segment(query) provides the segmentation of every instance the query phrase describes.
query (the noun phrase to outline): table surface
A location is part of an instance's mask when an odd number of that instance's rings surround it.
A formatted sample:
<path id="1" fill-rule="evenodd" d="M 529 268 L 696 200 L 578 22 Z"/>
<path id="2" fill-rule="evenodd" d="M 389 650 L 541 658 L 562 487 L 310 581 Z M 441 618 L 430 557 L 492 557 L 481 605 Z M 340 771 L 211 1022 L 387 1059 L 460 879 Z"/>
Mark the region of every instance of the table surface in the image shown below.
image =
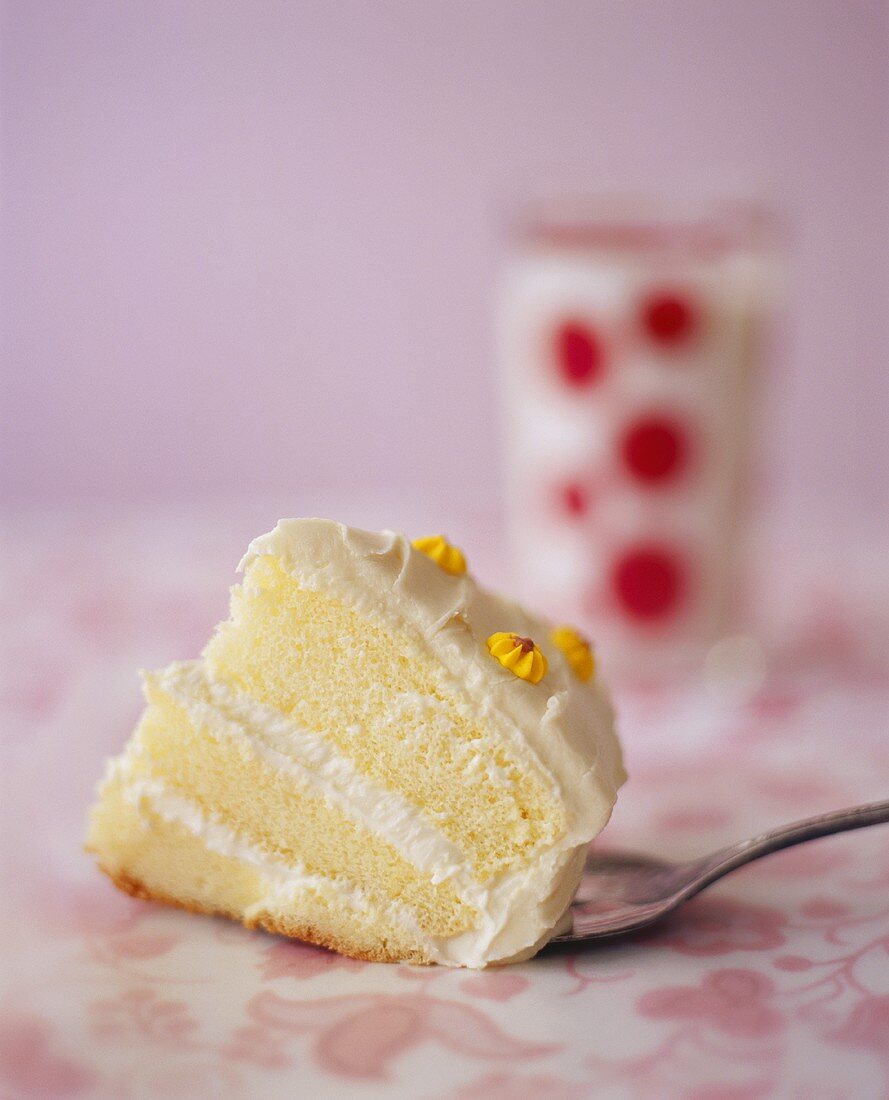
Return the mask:
<path id="1" fill-rule="evenodd" d="M 104 755 L 119 750 L 141 707 L 135 670 L 196 654 L 226 607 L 226 590 L 253 514 L 182 516 L 167 520 L 53 515 L 19 517 L 9 528 L 0 593 L 0 773 L 3 777 L 0 923 L 0 1098 L 280 1097 L 284 1096 L 470 1098 L 681 1097 L 696 1100 L 781 1096 L 818 1100 L 889 1095 L 889 830 L 878 828 L 828 839 L 773 856 L 721 882 L 662 926 L 624 941 L 549 951 L 524 964 L 481 972 L 362 963 L 234 925 L 132 900 L 114 891 L 80 851 L 84 818 Z M 630 778 L 601 844 L 688 857 L 792 819 L 888 795 L 889 745 L 885 735 L 889 677 L 859 616 L 846 615 L 840 597 L 796 639 L 797 660 L 775 668 L 752 697 L 731 704 L 697 678 L 617 687 Z"/>

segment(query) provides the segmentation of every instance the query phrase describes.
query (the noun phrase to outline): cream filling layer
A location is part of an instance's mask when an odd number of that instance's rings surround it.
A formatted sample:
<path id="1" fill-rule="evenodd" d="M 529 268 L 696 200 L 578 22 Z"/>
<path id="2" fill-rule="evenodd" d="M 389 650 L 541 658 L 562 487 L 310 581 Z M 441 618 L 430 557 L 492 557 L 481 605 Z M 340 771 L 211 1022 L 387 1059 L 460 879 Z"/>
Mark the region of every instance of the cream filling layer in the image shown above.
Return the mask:
<path id="1" fill-rule="evenodd" d="M 378 917 L 409 932 L 429 958 L 438 964 L 479 968 L 493 961 L 512 961 L 532 955 L 557 929 L 573 898 L 586 849 L 564 852 L 545 851 L 533 875 L 530 867 L 503 875 L 495 887 L 487 891 L 489 905 L 483 910 L 481 927 L 453 937 L 430 937 L 420 929 L 411 908 L 393 899 L 383 906 L 374 903 L 362 889 L 343 878 L 334 878 L 310 872 L 298 862 L 287 864 L 274 859 L 219 820 L 214 820 L 186 799 L 169 791 L 161 780 L 150 776 L 135 776 L 130 773 L 131 753 L 110 762 L 106 782 L 119 782 L 124 797 L 138 808 L 143 801 L 163 820 L 180 825 L 212 851 L 258 869 L 267 883 L 267 894 L 243 913 L 248 921 L 270 911 L 292 916 L 298 908 L 300 891 L 313 891 L 356 912 Z M 541 900 L 539 896 L 539 875 L 553 881 L 551 892 Z"/>
<path id="2" fill-rule="evenodd" d="M 302 728 L 276 710 L 235 694 L 227 685 L 210 681 L 199 661 L 175 664 L 146 678 L 184 709 L 195 728 L 207 728 L 214 736 L 247 746 L 272 768 L 287 775 L 300 785 L 319 791 L 337 808 L 393 846 L 406 860 L 437 884 L 450 880 L 462 901 L 474 906 L 485 903 L 485 888 L 479 885 L 462 851 L 430 824 L 425 816 L 400 795 L 381 787 L 366 778 L 324 738 Z"/>
<path id="3" fill-rule="evenodd" d="M 291 776 L 295 783 L 320 792 L 344 813 L 387 842 L 434 883 L 450 881 L 461 900 L 479 912 L 478 928 L 449 939 L 432 939 L 420 933 L 409 908 L 400 906 L 412 934 L 420 936 L 428 954 L 437 962 L 482 967 L 486 962 L 528 954 L 549 935 L 570 904 L 579 882 L 586 845 L 568 837 L 510 871 L 484 883 L 478 881 L 466 856 L 406 799 L 369 781 L 323 737 L 303 729 L 274 709 L 236 695 L 228 686 L 209 680 L 202 662 L 183 662 L 146 677 L 148 685 L 157 687 L 183 708 L 196 728 L 207 728 L 213 736 L 247 747 L 273 768 Z M 258 866 L 262 863 L 278 868 L 277 880 L 290 868 L 274 860 L 222 824 L 206 818 L 197 807 L 165 790 L 159 780 L 151 778 L 152 787 L 136 787 L 150 781 L 128 776 L 127 756 L 120 760 L 121 777 L 157 804 L 162 815 L 176 814 L 176 820 L 206 842 L 208 837 L 226 845 L 225 853 Z"/>
<path id="4" fill-rule="evenodd" d="M 410 908 L 394 900 L 384 908 L 374 905 L 362 889 L 342 879 L 337 879 L 311 872 L 299 862 L 287 863 L 274 859 L 223 823 L 210 817 L 188 800 L 168 790 L 164 783 L 155 777 L 128 775 L 128 759 L 124 757 L 115 762 L 108 778 L 119 781 L 123 797 L 138 809 L 143 801 L 164 821 L 180 825 L 212 851 L 227 858 L 235 859 L 257 869 L 268 882 L 268 894 L 244 912 L 244 917 L 251 920 L 270 908 L 284 913 L 290 911 L 300 891 L 311 890 L 357 912 L 380 914 L 393 924 L 407 927 L 418 940 L 427 939 L 417 925 Z"/>

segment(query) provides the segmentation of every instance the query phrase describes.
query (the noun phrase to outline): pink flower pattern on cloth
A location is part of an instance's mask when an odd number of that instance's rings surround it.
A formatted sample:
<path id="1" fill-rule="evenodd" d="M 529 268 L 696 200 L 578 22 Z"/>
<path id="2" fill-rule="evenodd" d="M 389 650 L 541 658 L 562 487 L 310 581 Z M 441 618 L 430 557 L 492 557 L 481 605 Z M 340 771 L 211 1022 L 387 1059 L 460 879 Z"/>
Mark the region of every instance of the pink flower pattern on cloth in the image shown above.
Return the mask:
<path id="1" fill-rule="evenodd" d="M 787 917 L 779 910 L 764 906 L 752 905 L 711 894 L 700 898 L 684 910 L 681 920 L 674 920 L 655 927 L 647 935 L 651 942 L 667 946 L 680 953 L 692 956 L 718 956 L 734 952 L 763 951 L 781 946 L 785 941 L 783 928 L 787 923 Z"/>
<path id="2" fill-rule="evenodd" d="M 11 778 L 3 797 L 0 904 L 0 1096 L 5 1100 L 320 1097 L 456 1100 L 638 1100 L 748 1100 L 755 1097 L 874 1098 L 889 1095 L 889 829 L 873 829 L 780 854 L 737 874 L 693 901 L 666 923 L 627 940 L 546 952 L 526 964 L 480 972 L 368 964 L 210 919 L 128 899 L 113 889 L 80 852 L 83 818 L 104 755 L 119 749 L 141 705 L 134 670 L 191 655 L 223 608 L 233 558 L 249 533 L 270 524 L 247 511 L 218 520 L 170 517 L 161 527 L 136 519 L 102 523 L 53 517 L 23 523 L 0 579 L 0 774 Z M 793 662 L 777 668 L 760 693 L 743 705 L 721 705 L 694 683 L 616 685 L 631 778 L 602 842 L 685 858 L 771 825 L 887 794 L 889 755 L 885 734 L 889 681 L 886 665 L 874 660 L 873 628 L 837 593 L 821 589 L 819 616 L 801 610 Z M 497 565 L 474 552 L 478 573 Z M 490 546 L 489 534 L 465 542 Z"/>
<path id="3" fill-rule="evenodd" d="M 768 977 L 749 969 L 734 968 L 715 970 L 705 975 L 698 986 L 663 987 L 649 991 L 640 998 L 636 1007 L 643 1016 L 676 1021 L 699 1021 L 732 1037 L 759 1039 L 782 1027 L 784 1022 L 781 1014 L 770 1002 L 776 988 Z"/>

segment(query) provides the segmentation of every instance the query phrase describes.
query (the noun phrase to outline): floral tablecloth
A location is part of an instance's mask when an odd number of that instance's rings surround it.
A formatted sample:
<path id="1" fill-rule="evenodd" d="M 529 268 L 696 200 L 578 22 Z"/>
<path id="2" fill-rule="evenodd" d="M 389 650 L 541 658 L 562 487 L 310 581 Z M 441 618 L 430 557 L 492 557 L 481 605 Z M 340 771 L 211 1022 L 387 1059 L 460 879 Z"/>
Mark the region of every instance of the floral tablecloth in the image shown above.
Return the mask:
<path id="1" fill-rule="evenodd" d="M 114 891 L 79 851 L 84 815 L 104 755 L 119 748 L 141 706 L 134 669 L 195 654 L 226 607 L 226 587 L 247 535 L 269 524 L 245 512 L 234 519 L 179 517 L 173 521 L 32 516 L 9 523 L 0 598 L 0 762 L 3 787 L 0 917 L 0 1098 L 282 1097 L 287 1096 L 572 1100 L 583 1097 L 708 1100 L 776 1096 L 814 1100 L 889 1096 L 889 828 L 877 828 L 829 839 L 773 856 L 718 884 L 661 927 L 623 941 L 550 951 L 523 965 L 481 972 L 366 964 L 229 924 L 134 901 Z M 690 856 L 793 818 L 885 796 L 889 793 L 888 674 L 837 601 L 796 648 L 808 657 L 776 668 L 744 702 L 728 702 L 699 679 L 617 686 L 631 779 L 601 844 Z"/>

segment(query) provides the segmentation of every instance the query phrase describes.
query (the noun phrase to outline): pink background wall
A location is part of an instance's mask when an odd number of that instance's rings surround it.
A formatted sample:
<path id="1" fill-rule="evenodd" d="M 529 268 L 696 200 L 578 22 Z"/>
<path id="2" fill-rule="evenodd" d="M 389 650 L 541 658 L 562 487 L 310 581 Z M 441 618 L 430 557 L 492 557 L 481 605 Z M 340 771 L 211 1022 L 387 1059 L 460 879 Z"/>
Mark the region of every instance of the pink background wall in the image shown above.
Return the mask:
<path id="1" fill-rule="evenodd" d="M 539 173 L 565 170 L 594 186 L 603 178 L 656 187 L 663 178 L 735 177 L 768 183 L 794 229 L 790 316 L 767 413 L 772 499 L 784 515 L 875 519 L 889 504 L 889 383 L 887 379 L 887 37 L 885 8 L 872 0 L 690 0 L 587 2 L 131 2 L 21 0 L 6 5 L 2 49 L 5 288 L 7 314 L 0 477 L 6 502 L 123 501 L 344 486 L 438 497 L 443 505 L 497 503 L 499 482 L 490 322 L 492 290 L 502 242 L 496 221 L 500 198 Z"/>

